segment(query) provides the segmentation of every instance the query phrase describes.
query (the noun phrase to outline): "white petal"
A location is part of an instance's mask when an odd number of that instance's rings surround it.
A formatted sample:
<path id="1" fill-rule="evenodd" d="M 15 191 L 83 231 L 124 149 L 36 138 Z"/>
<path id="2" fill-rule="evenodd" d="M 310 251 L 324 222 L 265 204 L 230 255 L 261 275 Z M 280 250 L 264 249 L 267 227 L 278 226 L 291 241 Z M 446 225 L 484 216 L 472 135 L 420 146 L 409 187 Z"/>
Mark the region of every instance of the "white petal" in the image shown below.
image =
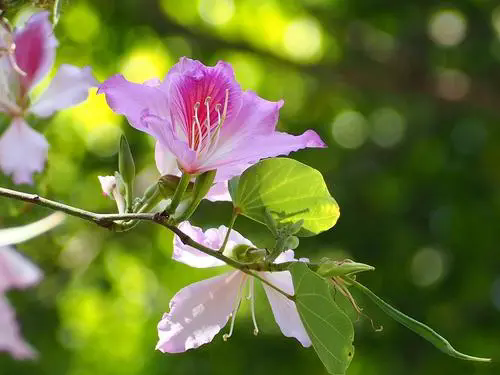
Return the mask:
<path id="1" fill-rule="evenodd" d="M 275 259 L 274 263 L 278 264 L 281 263 L 295 261 L 297 260 L 294 257 L 294 251 L 292 250 L 287 250 L 283 252 Z"/>
<path id="2" fill-rule="evenodd" d="M 165 313 L 158 325 L 159 340 L 156 348 L 162 352 L 177 353 L 198 347 L 211 341 L 214 337 L 226 324 L 234 307 L 240 290 L 247 276 L 238 270 L 192 284 L 180 290 L 171 300 L 169 313 Z"/>
<path id="3" fill-rule="evenodd" d="M 208 200 L 213 202 L 218 201 L 230 201 L 232 200 L 228 189 L 228 182 L 226 181 L 222 181 L 224 182 L 219 182 L 214 184 L 209 191 L 205 197 L 205 199 L 209 199 Z"/>
<path id="4" fill-rule="evenodd" d="M 36 358 L 36 354 L 29 344 L 25 342 L 20 333 L 19 327 L 16 320 L 14 311 L 7 300 L 3 295 L 0 295 L 0 351 L 7 351 L 11 353 L 14 358 L 19 359 Z"/>
<path id="5" fill-rule="evenodd" d="M 64 221 L 65 215 L 60 212 L 56 212 L 40 220 L 23 226 L 1 229 L 0 230 L 0 247 L 24 242 L 45 232 L 52 229 Z"/>
<path id="6" fill-rule="evenodd" d="M 182 243 L 179 237 L 174 236 L 173 259 L 180 262 L 196 268 L 206 268 L 226 265 L 223 261 L 206 254 L 192 247 Z M 211 228 L 204 232 L 201 228 L 193 226 L 187 221 L 179 224 L 179 229 L 196 241 L 213 250 L 218 250 L 222 245 L 228 228 L 224 226 L 217 228 Z M 254 246 L 250 241 L 245 238 L 239 233 L 233 229 L 230 234 L 229 239 L 224 252 L 225 255 L 231 254 L 232 249 L 236 246 L 241 244 L 245 244 L 250 246 Z"/>
<path id="7" fill-rule="evenodd" d="M 42 273 L 39 268 L 11 247 L 0 247 L 0 293 L 4 293 L 7 289 L 16 288 L 23 288 L 31 286 L 39 282 L 42 277 Z"/>
<path id="8" fill-rule="evenodd" d="M 47 117 L 51 115 L 56 111 L 76 105 L 84 101 L 88 96 L 88 92 L 89 88 L 97 86 L 98 83 L 92 74 L 90 67 L 79 68 L 71 65 L 62 64 L 48 87 L 31 107 L 31 112 L 41 117 Z"/>
<path id="9" fill-rule="evenodd" d="M 157 168 L 161 175 L 171 175 L 180 176 L 181 172 L 178 166 L 176 158 L 174 154 L 169 151 L 166 147 L 163 147 L 157 140 L 155 147 L 155 160 Z"/>
<path id="10" fill-rule="evenodd" d="M 101 187 L 103 194 L 116 201 L 117 208 L 119 213 L 124 213 L 125 211 L 126 205 L 124 196 L 120 193 L 120 189 L 117 186 L 117 181 L 115 176 L 98 176 L 99 181 L 101 185 Z"/>
<path id="11" fill-rule="evenodd" d="M 116 180 L 115 176 L 98 176 L 99 181 L 101 185 L 102 192 L 107 196 L 111 198 L 112 198 L 112 193 L 113 191 L 116 187 Z"/>
<path id="12" fill-rule="evenodd" d="M 43 171 L 48 152 L 49 144 L 43 135 L 34 130 L 21 118 L 14 118 L 11 124 L 0 138 L 0 168 L 6 175 L 11 175 L 15 184 L 27 183 L 31 184 L 33 182 L 32 177 L 33 173 Z"/>
<path id="13" fill-rule="evenodd" d="M 311 342 L 298 313 L 295 303 L 284 296 L 280 293 L 263 283 L 264 289 L 271 305 L 274 317 L 282 332 L 287 337 L 294 337 L 305 347 L 311 346 Z M 260 276 L 273 285 L 290 295 L 294 295 L 294 289 L 291 274 L 286 270 L 281 272 L 259 272 Z"/>

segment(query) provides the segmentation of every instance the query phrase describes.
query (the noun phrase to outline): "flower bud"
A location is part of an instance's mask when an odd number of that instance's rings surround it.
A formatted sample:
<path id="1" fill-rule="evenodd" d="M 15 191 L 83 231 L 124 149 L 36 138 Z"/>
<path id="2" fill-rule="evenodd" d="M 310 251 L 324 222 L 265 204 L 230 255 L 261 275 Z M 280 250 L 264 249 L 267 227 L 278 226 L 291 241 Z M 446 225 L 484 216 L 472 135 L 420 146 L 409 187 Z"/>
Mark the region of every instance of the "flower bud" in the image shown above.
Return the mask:
<path id="1" fill-rule="evenodd" d="M 299 245 L 299 241 L 298 237 L 294 236 L 289 236 L 285 241 L 285 249 L 289 249 L 293 250 L 297 248 Z"/>
<path id="2" fill-rule="evenodd" d="M 131 151 L 126 137 L 122 135 L 120 140 L 119 153 L 119 171 L 121 175 L 126 186 L 132 186 L 135 178 L 135 165 Z"/>
<path id="3" fill-rule="evenodd" d="M 352 275 L 361 272 L 374 270 L 374 267 L 366 264 L 354 262 L 350 260 L 341 261 L 337 261 L 326 258 L 321 260 L 321 264 L 316 272 L 321 276 L 326 277 L 342 276 L 347 275 Z"/>

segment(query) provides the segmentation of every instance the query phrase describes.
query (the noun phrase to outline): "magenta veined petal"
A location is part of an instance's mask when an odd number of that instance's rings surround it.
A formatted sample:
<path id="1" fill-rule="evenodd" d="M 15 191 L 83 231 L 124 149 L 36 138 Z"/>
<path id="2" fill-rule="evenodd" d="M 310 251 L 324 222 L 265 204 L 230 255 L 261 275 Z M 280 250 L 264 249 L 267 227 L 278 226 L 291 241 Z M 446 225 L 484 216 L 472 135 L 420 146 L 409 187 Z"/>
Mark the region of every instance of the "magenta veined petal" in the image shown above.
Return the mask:
<path id="1" fill-rule="evenodd" d="M 163 149 L 168 149 L 169 153 L 156 146 L 156 161 L 161 173 L 174 164 L 166 163 L 162 155 L 174 155 L 181 170 L 194 175 L 207 171 L 217 169 L 216 182 L 225 182 L 262 158 L 283 155 L 306 147 L 326 147 L 317 134 L 310 130 L 299 136 L 295 136 L 275 131 L 283 101 L 270 101 L 260 98 L 254 92 L 241 90 L 230 64 L 220 61 L 214 66 L 206 66 L 198 61 L 183 57 L 171 70 L 162 83 L 138 85 L 127 81 L 121 76 L 113 76 L 100 86 L 99 92 L 105 94 L 109 105 L 116 112 L 125 115 L 133 126 L 153 136 Z M 214 193 L 213 196 L 227 198 L 227 194 Z M 225 186 L 220 184 L 219 190 Z"/>
<path id="2" fill-rule="evenodd" d="M 23 95 L 29 92 L 33 86 L 41 80 L 49 71 L 54 61 L 55 53 L 55 49 L 58 43 L 53 32 L 52 25 L 49 20 L 50 12 L 42 11 L 31 16 L 22 29 L 15 31 L 14 40 L 16 46 L 15 53 L 16 62 L 19 67 L 26 75 L 21 78 L 21 86 L 23 91 Z"/>

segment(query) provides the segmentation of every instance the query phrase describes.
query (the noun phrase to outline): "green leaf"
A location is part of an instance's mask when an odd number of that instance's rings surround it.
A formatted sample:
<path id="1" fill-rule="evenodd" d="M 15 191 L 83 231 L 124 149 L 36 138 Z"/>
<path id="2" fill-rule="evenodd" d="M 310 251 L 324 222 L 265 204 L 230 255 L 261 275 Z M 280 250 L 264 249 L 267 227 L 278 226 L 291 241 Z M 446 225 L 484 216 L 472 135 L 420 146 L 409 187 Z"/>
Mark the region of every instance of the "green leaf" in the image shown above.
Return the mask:
<path id="1" fill-rule="evenodd" d="M 267 225 L 266 214 L 266 209 L 275 215 L 277 221 L 282 223 L 297 222 L 302 219 L 304 222 L 301 229 L 297 235 L 302 236 L 311 236 L 331 228 L 336 222 L 339 216 L 339 208 L 336 202 L 329 192 L 321 173 L 315 169 L 292 159 L 284 158 L 274 158 L 261 161 L 245 171 L 238 180 L 234 179 L 230 181 L 229 188 L 234 206 L 244 215 L 254 220 Z"/>
<path id="2" fill-rule="evenodd" d="M 462 353 L 453 348 L 450 343 L 431 328 L 401 312 L 384 301 L 369 289 L 360 283 L 353 280 L 349 279 L 350 282 L 367 296 L 383 311 L 392 318 L 398 322 L 422 337 L 426 340 L 445 353 L 449 355 L 463 360 L 483 362 L 490 362 L 492 359 L 470 356 Z"/>
<path id="3" fill-rule="evenodd" d="M 307 265 L 301 262 L 295 262 L 289 269 L 292 275 L 295 292 L 295 301 L 300 317 L 309 336 L 316 352 L 330 374 L 340 375 L 345 373 L 354 355 L 354 347 L 352 343 L 354 338 L 354 331 L 352 323 L 348 317 L 338 306 L 332 297 L 331 288 L 327 281 L 309 269 Z"/>

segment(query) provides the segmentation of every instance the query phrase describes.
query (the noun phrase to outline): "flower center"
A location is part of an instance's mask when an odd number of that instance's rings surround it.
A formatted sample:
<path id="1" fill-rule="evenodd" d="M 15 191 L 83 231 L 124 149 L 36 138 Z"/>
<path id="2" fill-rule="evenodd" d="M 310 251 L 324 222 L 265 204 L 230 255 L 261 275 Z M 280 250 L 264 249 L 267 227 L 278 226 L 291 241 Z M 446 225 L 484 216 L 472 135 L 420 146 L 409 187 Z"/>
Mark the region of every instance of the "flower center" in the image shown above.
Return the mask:
<path id="1" fill-rule="evenodd" d="M 188 142 L 190 149 L 196 152 L 197 156 L 210 154 L 216 149 L 219 139 L 220 130 L 226 118 L 229 98 L 229 89 L 226 89 L 224 103 L 217 103 L 211 107 L 212 101 L 211 97 L 207 96 L 202 107 L 200 102 L 196 102 L 194 106 L 194 113 L 191 126 L 188 130 Z"/>

